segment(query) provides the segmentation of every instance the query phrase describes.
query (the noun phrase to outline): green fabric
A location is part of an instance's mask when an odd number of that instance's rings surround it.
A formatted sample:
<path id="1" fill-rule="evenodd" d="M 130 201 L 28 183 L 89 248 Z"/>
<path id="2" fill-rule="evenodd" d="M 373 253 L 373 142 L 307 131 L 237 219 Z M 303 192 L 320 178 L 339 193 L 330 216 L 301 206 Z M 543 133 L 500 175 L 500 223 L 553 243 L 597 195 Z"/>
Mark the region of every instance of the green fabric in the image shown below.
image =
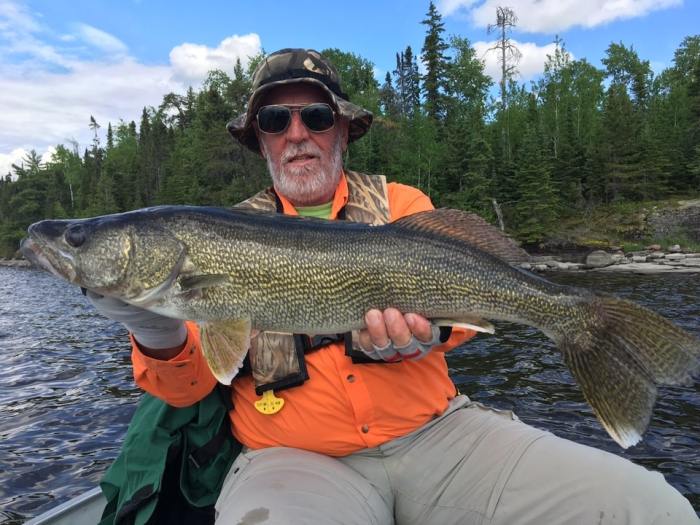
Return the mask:
<path id="1" fill-rule="evenodd" d="M 107 471 L 100 484 L 103 492 L 108 502 L 99 525 L 111 525 L 127 522 L 136 525 L 145 525 L 155 510 L 163 485 L 163 473 L 169 460 L 173 460 L 175 453 L 180 455 L 180 490 L 185 500 L 194 507 L 205 507 L 214 505 L 230 466 L 240 450 L 240 445 L 233 437 L 229 430 L 228 411 L 222 399 L 222 395 L 216 387 L 206 398 L 192 406 L 184 408 L 173 407 L 148 394 L 144 394 L 130 423 L 120 454 Z M 190 453 L 209 442 L 219 431 L 222 424 L 226 425 L 227 435 L 213 460 L 197 469 L 188 459 Z"/>
<path id="2" fill-rule="evenodd" d="M 327 203 L 315 206 L 295 207 L 300 216 L 308 217 L 312 217 L 326 219 L 330 218 L 331 213 L 332 209 L 332 202 Z"/>

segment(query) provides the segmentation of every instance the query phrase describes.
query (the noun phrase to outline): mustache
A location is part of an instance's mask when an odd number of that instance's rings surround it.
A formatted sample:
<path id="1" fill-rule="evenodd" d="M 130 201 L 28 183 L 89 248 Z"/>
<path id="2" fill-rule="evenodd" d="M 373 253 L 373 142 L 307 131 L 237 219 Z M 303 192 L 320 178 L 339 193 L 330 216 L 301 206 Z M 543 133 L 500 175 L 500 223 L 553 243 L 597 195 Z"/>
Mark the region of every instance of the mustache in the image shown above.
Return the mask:
<path id="1" fill-rule="evenodd" d="M 309 143 L 302 143 L 304 144 L 290 145 L 286 148 L 282 154 L 280 159 L 283 164 L 288 162 L 295 157 L 302 155 L 306 155 L 318 157 L 322 157 L 322 153 L 319 148 Z"/>

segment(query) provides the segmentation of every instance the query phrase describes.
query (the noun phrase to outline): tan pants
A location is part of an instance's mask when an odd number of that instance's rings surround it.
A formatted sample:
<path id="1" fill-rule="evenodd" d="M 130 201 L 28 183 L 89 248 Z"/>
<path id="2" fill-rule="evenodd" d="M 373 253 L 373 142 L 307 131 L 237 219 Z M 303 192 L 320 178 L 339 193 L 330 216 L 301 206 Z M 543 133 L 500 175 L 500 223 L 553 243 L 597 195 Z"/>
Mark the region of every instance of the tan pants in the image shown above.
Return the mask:
<path id="1" fill-rule="evenodd" d="M 688 501 L 664 480 L 663 476 L 612 454 L 565 440 L 522 423 L 510 412 L 494 411 L 460 396 L 453 401 L 446 413 L 408 435 L 375 448 L 363 450 L 343 458 L 333 458 L 306 451 L 287 448 L 272 448 L 241 453 L 232 467 L 217 503 L 217 524 L 233 525 L 274 524 L 411 524 L 430 525 L 467 524 L 512 525 L 586 524 L 599 525 L 648 524 L 686 525 L 700 523 Z"/>

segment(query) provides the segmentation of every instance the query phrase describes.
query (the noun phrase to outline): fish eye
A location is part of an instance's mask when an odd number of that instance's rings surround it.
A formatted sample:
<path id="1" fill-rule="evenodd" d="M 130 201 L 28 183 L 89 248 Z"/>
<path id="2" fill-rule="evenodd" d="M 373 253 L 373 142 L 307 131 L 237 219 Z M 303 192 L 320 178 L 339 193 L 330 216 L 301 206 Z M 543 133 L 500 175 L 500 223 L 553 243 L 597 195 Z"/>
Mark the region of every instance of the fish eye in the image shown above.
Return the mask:
<path id="1" fill-rule="evenodd" d="M 64 236 L 65 241 L 72 247 L 79 247 L 84 243 L 86 239 L 86 235 L 84 227 L 81 225 L 76 225 L 68 228 L 65 233 Z"/>

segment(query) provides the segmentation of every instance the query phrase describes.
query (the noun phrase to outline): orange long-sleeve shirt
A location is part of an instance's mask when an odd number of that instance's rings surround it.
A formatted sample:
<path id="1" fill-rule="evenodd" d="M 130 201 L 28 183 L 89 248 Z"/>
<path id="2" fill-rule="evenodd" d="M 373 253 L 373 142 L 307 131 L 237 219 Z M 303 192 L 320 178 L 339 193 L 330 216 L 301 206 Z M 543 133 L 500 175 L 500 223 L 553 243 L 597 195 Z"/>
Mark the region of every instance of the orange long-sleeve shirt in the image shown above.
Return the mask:
<path id="1" fill-rule="evenodd" d="M 472 337 L 475 332 L 455 328 L 447 342 L 436 347 L 423 360 L 384 364 L 354 364 L 345 354 L 340 342 L 306 356 L 309 378 L 303 385 L 275 393 L 286 400 L 283 409 L 274 415 L 260 414 L 253 403 L 260 398 L 255 393 L 253 379 L 249 376 L 234 380 L 232 391 L 234 410 L 230 413 L 234 435 L 244 445 L 253 449 L 276 446 L 294 447 L 334 456 L 343 456 L 363 448 L 376 446 L 410 432 L 445 410 L 449 401 L 457 394 L 449 375 L 443 353 Z M 188 339 L 182 353 L 167 361 L 146 357 L 132 341 L 132 356 L 135 380 L 141 388 L 175 406 L 188 406 L 205 397 L 216 383 L 201 352 L 198 329 L 194 323 L 188 323 Z M 429 198 L 416 188 L 390 182 L 388 189 L 391 220 L 433 208 Z M 331 215 L 334 219 L 347 200 L 348 192 L 347 182 L 343 176 L 334 198 Z M 284 213 L 296 214 L 294 207 L 283 198 Z"/>

